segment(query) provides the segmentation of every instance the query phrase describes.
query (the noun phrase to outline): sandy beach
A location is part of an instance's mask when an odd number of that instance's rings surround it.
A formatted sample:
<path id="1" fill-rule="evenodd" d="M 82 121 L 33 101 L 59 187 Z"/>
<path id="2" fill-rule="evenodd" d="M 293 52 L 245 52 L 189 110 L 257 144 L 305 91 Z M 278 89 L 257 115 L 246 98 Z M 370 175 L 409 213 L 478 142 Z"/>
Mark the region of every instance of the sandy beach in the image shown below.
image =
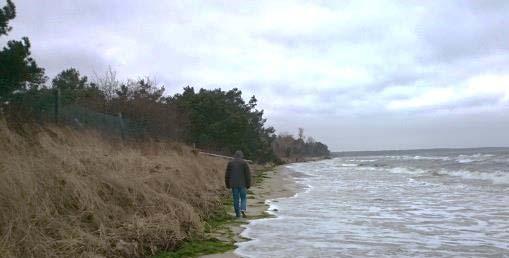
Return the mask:
<path id="1" fill-rule="evenodd" d="M 238 242 L 249 241 L 241 237 L 240 234 L 251 221 L 267 216 L 266 210 L 270 207 L 266 204 L 266 200 L 270 200 L 279 198 L 290 197 L 294 195 L 297 191 L 297 186 L 292 176 L 295 172 L 283 166 L 280 166 L 275 169 L 267 172 L 263 175 L 263 180 L 249 189 L 248 198 L 248 206 L 246 223 L 242 225 L 235 224 L 230 226 L 230 229 L 235 235 L 234 239 Z M 234 250 L 225 253 L 200 256 L 203 258 L 232 258 L 241 257 L 234 253 Z M 230 215 L 234 216 L 233 211 Z"/>

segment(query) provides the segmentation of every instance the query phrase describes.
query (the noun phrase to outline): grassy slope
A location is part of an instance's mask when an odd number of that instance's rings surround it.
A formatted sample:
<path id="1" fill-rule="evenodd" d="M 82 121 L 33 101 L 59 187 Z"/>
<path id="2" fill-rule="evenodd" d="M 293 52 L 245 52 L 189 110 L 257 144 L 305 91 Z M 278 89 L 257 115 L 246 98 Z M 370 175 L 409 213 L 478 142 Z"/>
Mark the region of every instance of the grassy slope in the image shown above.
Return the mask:
<path id="1" fill-rule="evenodd" d="M 144 143 L 126 145 L 105 140 L 92 132 L 78 132 L 63 128 L 40 128 L 28 136 L 22 137 L 12 132 L 0 120 L 0 230 L 0 257 L 137 257 L 154 255 L 163 250 L 172 250 L 193 237 L 203 235 L 205 228 L 203 222 L 222 206 L 222 201 L 226 193 L 223 186 L 224 160 L 194 155 L 189 148 L 178 144 Z M 216 246 L 213 242 L 206 246 Z"/>

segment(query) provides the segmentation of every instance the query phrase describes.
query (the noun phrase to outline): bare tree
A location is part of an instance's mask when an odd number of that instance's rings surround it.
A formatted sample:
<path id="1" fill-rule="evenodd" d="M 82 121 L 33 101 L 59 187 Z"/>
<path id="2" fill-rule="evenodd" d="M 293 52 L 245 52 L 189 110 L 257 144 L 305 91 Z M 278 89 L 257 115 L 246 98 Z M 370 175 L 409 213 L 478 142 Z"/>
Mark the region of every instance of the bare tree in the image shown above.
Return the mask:
<path id="1" fill-rule="evenodd" d="M 304 129 L 302 128 L 298 128 L 298 135 L 299 139 L 304 140 Z"/>
<path id="2" fill-rule="evenodd" d="M 109 66 L 107 71 L 102 75 L 95 74 L 94 84 L 96 84 L 99 89 L 103 92 L 107 101 L 109 101 L 115 97 L 116 92 L 120 87 L 121 83 L 116 77 L 117 73 Z"/>

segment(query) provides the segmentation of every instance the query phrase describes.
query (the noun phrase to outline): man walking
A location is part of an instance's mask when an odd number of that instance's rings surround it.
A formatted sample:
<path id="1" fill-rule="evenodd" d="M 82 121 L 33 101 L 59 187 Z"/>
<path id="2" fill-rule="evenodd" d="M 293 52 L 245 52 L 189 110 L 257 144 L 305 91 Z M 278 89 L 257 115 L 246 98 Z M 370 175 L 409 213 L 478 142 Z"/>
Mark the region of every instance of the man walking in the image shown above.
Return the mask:
<path id="1" fill-rule="evenodd" d="M 251 184 L 251 176 L 249 167 L 247 163 L 243 158 L 243 154 L 240 150 L 236 151 L 232 160 L 228 162 L 225 175 L 225 183 L 227 188 L 231 188 L 232 192 L 234 210 L 237 218 L 239 218 L 242 213 L 242 218 L 247 218 L 245 213 L 247 206 L 247 189 L 249 189 Z"/>

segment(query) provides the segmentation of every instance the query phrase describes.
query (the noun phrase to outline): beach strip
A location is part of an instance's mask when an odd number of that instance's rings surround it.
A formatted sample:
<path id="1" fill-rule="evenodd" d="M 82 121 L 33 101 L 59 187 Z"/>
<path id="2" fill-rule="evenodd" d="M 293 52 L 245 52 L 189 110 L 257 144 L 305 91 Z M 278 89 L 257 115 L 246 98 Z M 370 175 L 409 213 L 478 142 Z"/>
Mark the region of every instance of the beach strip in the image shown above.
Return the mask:
<path id="1" fill-rule="evenodd" d="M 267 212 L 269 207 L 267 204 L 267 200 L 272 200 L 280 198 L 284 198 L 294 196 L 299 189 L 293 176 L 296 172 L 284 166 L 279 166 L 274 169 L 262 172 L 255 176 L 255 184 L 248 190 L 248 202 L 247 219 L 243 220 L 244 224 L 236 223 L 229 226 L 230 230 L 235 234 L 234 238 L 237 243 L 246 241 L 250 240 L 243 238 L 240 235 L 247 225 L 253 220 L 270 217 L 271 215 Z M 236 258 L 240 257 L 233 250 L 223 253 L 200 256 L 202 258 Z M 230 214 L 234 216 L 233 209 Z"/>

